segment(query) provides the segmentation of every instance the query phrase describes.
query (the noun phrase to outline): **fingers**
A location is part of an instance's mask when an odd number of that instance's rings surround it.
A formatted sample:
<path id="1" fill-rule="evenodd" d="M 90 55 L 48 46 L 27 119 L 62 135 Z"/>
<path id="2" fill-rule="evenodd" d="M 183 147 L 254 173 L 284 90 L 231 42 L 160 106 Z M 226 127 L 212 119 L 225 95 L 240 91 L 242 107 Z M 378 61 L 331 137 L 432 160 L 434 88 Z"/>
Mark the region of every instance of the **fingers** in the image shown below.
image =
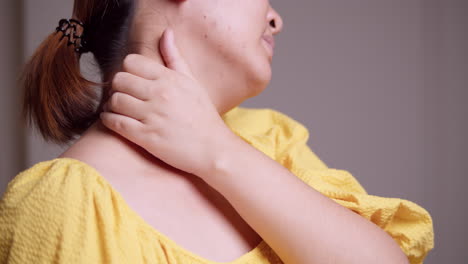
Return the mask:
<path id="1" fill-rule="evenodd" d="M 163 65 L 154 60 L 139 54 L 128 54 L 124 59 L 122 65 L 122 70 L 133 74 L 146 79 L 151 80 L 155 80 L 168 73 L 168 69 Z"/>
<path id="2" fill-rule="evenodd" d="M 159 41 L 159 47 L 164 63 L 162 64 L 152 59 L 139 54 L 128 54 L 124 59 L 122 65 L 122 70 L 149 80 L 154 80 L 158 79 L 166 74 L 170 74 L 170 70 L 179 72 L 193 78 L 193 74 L 187 62 L 183 56 L 175 40 L 174 32 L 171 28 L 167 28 L 163 33 Z"/>
<path id="3" fill-rule="evenodd" d="M 144 101 L 148 100 L 152 98 L 153 91 L 153 87 L 151 81 L 137 76 L 127 72 L 119 72 L 114 75 L 112 82 L 112 91 L 125 93 Z"/>
<path id="4" fill-rule="evenodd" d="M 133 142 L 139 144 L 141 143 L 142 135 L 145 133 L 144 128 L 144 124 L 139 121 L 126 116 L 114 113 L 108 112 L 102 112 L 100 117 L 103 124 L 110 129 L 128 139 Z"/>
<path id="5" fill-rule="evenodd" d="M 109 99 L 105 105 L 104 110 L 108 112 L 110 111 L 118 114 L 133 118 L 140 121 L 143 121 L 147 112 L 145 102 L 125 93 L 115 92 Z"/>
<path id="6" fill-rule="evenodd" d="M 161 38 L 159 48 L 160 46 L 160 51 L 167 67 L 171 69 L 182 73 L 188 76 L 193 78 L 191 70 L 188 64 L 182 55 L 175 41 L 174 32 L 171 28 L 167 28 L 164 32 Z"/>

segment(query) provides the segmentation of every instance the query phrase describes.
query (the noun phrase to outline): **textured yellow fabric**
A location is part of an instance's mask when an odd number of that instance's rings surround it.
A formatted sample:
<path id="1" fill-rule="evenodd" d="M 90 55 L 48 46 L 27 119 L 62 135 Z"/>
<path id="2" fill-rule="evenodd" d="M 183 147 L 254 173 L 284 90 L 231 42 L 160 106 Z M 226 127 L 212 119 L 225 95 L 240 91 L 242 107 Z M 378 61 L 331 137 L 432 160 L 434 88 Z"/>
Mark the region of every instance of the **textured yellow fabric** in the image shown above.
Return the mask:
<path id="1" fill-rule="evenodd" d="M 93 168 L 87 164 L 77 160 L 68 158 L 59 158 L 41 162 L 22 172 L 11 180 L 0 202 L 0 263 L 97 263 L 220 264 L 201 257 L 183 248 L 166 236 L 153 228 L 131 209 L 118 192 Z M 412 264 L 421 263 L 427 254 L 434 246 L 434 237 L 432 219 L 430 215 L 425 209 L 410 201 L 397 198 L 388 198 L 369 195 L 352 175 L 344 170 L 330 168 L 314 154 L 307 145 L 309 133 L 303 125 L 285 114 L 269 108 L 247 108 L 238 106 L 225 114 L 223 119 L 233 132 L 252 145 L 287 168 L 304 182 L 340 204 L 350 209 L 376 224 L 392 236 L 406 254 Z M 229 264 L 283 263 L 266 242 L 262 241 L 257 247 Z"/>

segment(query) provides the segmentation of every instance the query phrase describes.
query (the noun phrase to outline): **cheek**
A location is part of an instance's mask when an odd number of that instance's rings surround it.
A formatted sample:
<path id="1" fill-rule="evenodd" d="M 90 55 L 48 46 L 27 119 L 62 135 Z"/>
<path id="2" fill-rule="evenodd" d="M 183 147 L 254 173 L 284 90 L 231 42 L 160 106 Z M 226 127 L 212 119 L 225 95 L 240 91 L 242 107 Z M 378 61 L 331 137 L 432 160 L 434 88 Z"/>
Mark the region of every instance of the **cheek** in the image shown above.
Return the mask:
<path id="1" fill-rule="evenodd" d="M 266 85 L 270 82 L 271 78 L 271 66 L 267 50 L 265 48 L 260 37 L 258 36 L 252 36 L 252 38 L 238 44 L 240 48 L 233 52 L 237 57 L 238 66 L 244 70 L 244 74 L 255 91 L 255 94 L 264 89 Z"/>
<path id="2" fill-rule="evenodd" d="M 259 34 L 251 31 L 247 31 L 243 28 L 234 30 L 232 27 L 228 27 L 227 34 L 220 32 L 218 36 L 217 45 L 215 48 L 222 56 L 217 57 L 230 63 L 232 68 L 245 72 L 245 74 L 251 75 L 250 78 L 257 78 L 264 79 L 269 77 L 264 75 L 270 75 L 270 63 L 268 51 L 265 48 L 262 38 L 262 33 Z"/>
<path id="3" fill-rule="evenodd" d="M 224 80 L 238 87 L 246 87 L 248 95 L 257 94 L 268 84 L 271 78 L 271 68 L 267 51 L 265 49 L 262 38 L 264 28 L 260 21 L 254 20 L 248 21 L 240 20 L 231 14 L 229 17 L 217 18 L 209 16 L 202 21 L 198 21 L 197 32 L 194 32 L 192 27 L 191 35 L 198 39 L 194 45 L 199 46 L 199 57 L 198 61 L 203 60 L 203 65 L 211 69 L 209 73 L 223 76 Z M 253 16 L 251 13 L 246 15 Z M 259 25 L 255 27 L 251 25 Z"/>
<path id="4" fill-rule="evenodd" d="M 262 42 L 257 38 L 246 39 L 232 38 L 223 40 L 224 44 L 217 47 L 220 56 L 217 56 L 218 63 L 216 64 L 223 65 L 218 69 L 230 77 L 228 78 L 234 87 L 245 89 L 242 93 L 246 96 L 252 97 L 259 94 L 267 86 L 271 79 L 272 75 L 272 70 L 268 55 Z"/>
<path id="5" fill-rule="evenodd" d="M 204 27 L 206 32 L 210 35 L 212 42 L 210 45 L 221 54 L 221 59 L 226 59 L 245 68 L 247 65 L 264 64 L 269 61 L 268 56 L 262 42 L 262 36 L 265 30 L 266 24 L 264 17 L 266 15 L 265 8 L 266 4 L 254 3 L 250 1 L 266 1 L 264 0 L 220 0 L 227 1 L 222 11 L 218 10 L 214 16 L 206 18 Z"/>

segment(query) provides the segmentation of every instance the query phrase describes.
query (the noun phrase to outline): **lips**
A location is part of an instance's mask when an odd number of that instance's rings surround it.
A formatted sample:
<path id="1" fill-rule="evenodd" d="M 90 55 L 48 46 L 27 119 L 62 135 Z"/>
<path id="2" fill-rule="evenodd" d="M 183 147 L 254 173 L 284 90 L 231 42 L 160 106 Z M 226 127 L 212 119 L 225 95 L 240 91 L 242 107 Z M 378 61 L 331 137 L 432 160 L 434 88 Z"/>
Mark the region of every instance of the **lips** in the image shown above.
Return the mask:
<path id="1" fill-rule="evenodd" d="M 265 35 L 261 38 L 264 40 L 264 45 L 266 50 L 267 50 L 270 62 L 271 62 L 273 57 L 274 51 L 274 47 L 275 43 L 274 42 L 274 38 L 271 36 Z"/>
<path id="2" fill-rule="evenodd" d="M 264 35 L 263 38 L 266 42 L 267 41 L 270 46 L 271 46 L 272 50 L 274 49 L 275 43 L 274 37 L 269 35 Z"/>

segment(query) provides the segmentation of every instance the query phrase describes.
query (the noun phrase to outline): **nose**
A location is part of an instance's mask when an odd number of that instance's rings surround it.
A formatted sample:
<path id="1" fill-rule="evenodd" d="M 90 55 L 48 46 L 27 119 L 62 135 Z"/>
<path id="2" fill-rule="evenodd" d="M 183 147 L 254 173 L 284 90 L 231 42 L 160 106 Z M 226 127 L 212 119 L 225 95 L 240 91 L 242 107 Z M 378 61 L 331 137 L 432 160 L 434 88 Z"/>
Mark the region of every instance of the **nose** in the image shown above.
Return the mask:
<path id="1" fill-rule="evenodd" d="M 273 9 L 270 5 L 270 9 L 268 13 L 267 18 L 269 22 L 269 25 L 274 36 L 275 35 L 282 31 L 283 25 L 283 21 L 280 15 L 275 11 L 277 10 Z"/>

